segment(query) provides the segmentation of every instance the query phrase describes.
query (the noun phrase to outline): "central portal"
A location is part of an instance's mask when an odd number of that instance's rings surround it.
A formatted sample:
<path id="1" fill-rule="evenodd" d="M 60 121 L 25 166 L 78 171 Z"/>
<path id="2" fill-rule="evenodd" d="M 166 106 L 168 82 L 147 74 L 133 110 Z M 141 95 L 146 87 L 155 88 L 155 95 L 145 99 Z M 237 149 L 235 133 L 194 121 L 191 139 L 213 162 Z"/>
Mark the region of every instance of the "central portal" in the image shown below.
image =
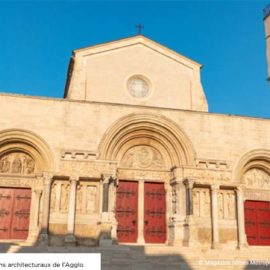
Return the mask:
<path id="1" fill-rule="evenodd" d="M 115 215 L 118 224 L 117 229 L 117 238 L 119 242 L 126 243 L 136 243 L 139 237 L 143 237 L 146 243 L 165 243 L 166 239 L 166 200 L 164 183 L 147 182 L 127 181 L 120 180 L 117 188 L 116 207 Z M 138 185 L 144 188 L 144 192 L 138 192 Z M 143 203 L 143 209 L 138 206 L 140 201 Z M 143 227 L 139 228 L 138 224 L 143 224 Z M 138 220 L 139 216 L 143 218 L 143 220 Z"/>

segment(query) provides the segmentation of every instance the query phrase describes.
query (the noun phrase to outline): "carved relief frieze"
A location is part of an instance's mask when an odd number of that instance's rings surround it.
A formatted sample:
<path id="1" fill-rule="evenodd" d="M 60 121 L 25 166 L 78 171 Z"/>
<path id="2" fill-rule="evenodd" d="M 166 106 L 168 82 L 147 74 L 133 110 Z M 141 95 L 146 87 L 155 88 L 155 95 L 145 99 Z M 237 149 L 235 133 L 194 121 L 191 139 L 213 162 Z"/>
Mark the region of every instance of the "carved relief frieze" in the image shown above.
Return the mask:
<path id="1" fill-rule="evenodd" d="M 27 175 L 31 175 L 35 173 L 35 163 L 32 157 L 24 153 L 20 152 L 15 152 L 13 153 L 9 153 L 5 155 L 3 155 L 0 159 L 0 173 L 11 174 Z"/>
<path id="2" fill-rule="evenodd" d="M 160 153 L 154 148 L 150 146 L 146 146 L 143 145 L 139 146 L 135 146 L 131 148 L 126 152 L 121 161 L 120 166 L 122 168 L 144 169 L 161 170 L 165 168 L 164 160 L 163 159 Z"/>
<path id="3" fill-rule="evenodd" d="M 101 174 L 105 172 L 111 174 L 115 174 L 116 170 L 117 164 L 116 162 L 96 161 L 66 161 L 62 160 L 60 164 L 60 169 L 58 174 L 72 175 L 76 174 L 82 176 L 86 176 L 100 178 Z"/>
<path id="4" fill-rule="evenodd" d="M 229 182 L 231 179 L 231 171 L 224 171 L 207 169 L 191 168 L 184 168 L 184 177 L 196 179 L 196 183 L 204 183 L 223 182 Z"/>
<path id="5" fill-rule="evenodd" d="M 235 219 L 236 215 L 235 193 L 235 192 L 231 190 L 220 190 L 218 193 L 218 209 L 219 219 L 227 219 L 225 220 L 231 219 Z"/>
<path id="6" fill-rule="evenodd" d="M 270 187 L 270 176 L 268 173 L 261 169 L 254 168 L 249 170 L 245 173 L 243 180 L 244 178 L 244 183 L 245 183 L 247 188 L 264 189 L 269 189 Z"/>
<path id="7" fill-rule="evenodd" d="M 0 176 L 0 185 L 3 186 L 7 186 L 12 187 L 10 186 L 19 187 L 43 187 L 43 181 L 36 178 L 32 177 L 24 178 L 23 179 L 21 178 L 5 177 L 1 178 Z"/>
<path id="8" fill-rule="evenodd" d="M 255 190 L 248 189 L 244 190 L 244 198 L 247 200 L 251 200 L 266 201 L 270 201 L 270 192 L 265 190 Z"/>
<path id="9" fill-rule="evenodd" d="M 123 169 L 118 169 L 117 174 L 117 178 L 120 179 L 131 179 L 141 180 L 161 180 L 163 181 L 170 180 L 171 175 L 170 172 L 166 171 L 155 171 L 141 170 Z"/>
<path id="10" fill-rule="evenodd" d="M 208 188 L 201 188 L 195 187 L 193 190 L 193 213 L 195 217 L 210 217 L 210 192 Z"/>

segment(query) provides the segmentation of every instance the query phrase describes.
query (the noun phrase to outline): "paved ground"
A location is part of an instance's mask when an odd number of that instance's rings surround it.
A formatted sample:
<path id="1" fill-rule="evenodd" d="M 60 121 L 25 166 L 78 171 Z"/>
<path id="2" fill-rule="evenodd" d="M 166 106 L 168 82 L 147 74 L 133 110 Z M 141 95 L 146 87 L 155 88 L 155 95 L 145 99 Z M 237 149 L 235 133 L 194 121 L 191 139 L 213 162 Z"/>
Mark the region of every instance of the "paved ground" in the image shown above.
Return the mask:
<path id="1" fill-rule="evenodd" d="M 181 270 L 202 270 L 207 269 L 230 270 L 234 269 L 245 270 L 253 270 L 270 269 L 270 265 L 252 265 L 251 263 L 263 263 L 269 261 L 270 264 L 270 247 L 258 247 L 241 250 L 207 250 L 203 251 L 198 249 L 178 247 L 150 246 L 128 246 L 124 245 L 103 247 L 53 247 L 41 246 L 33 247 L 7 243 L 5 244 L 0 244 L 0 252 L 19 253 L 58 253 L 62 252 L 75 253 L 101 253 L 102 259 L 102 270 Z M 250 265 L 243 265 L 248 263 L 250 261 Z"/>

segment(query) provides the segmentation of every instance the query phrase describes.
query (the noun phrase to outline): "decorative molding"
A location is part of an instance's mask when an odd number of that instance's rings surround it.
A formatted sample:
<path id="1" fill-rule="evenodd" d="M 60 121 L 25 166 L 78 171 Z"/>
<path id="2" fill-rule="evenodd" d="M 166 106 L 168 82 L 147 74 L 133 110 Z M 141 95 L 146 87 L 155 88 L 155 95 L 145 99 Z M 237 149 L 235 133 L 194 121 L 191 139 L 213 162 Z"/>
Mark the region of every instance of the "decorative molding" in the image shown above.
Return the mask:
<path id="1" fill-rule="evenodd" d="M 70 160 L 75 161 L 73 160 L 80 161 L 84 161 L 95 160 L 97 157 L 97 153 L 93 151 L 74 150 L 63 150 L 61 153 L 61 159 L 64 160 Z"/>
<path id="2" fill-rule="evenodd" d="M 227 161 L 222 160 L 208 159 L 196 159 L 196 166 L 197 168 L 206 169 L 224 170 L 230 170 L 231 168 L 231 163 Z"/>

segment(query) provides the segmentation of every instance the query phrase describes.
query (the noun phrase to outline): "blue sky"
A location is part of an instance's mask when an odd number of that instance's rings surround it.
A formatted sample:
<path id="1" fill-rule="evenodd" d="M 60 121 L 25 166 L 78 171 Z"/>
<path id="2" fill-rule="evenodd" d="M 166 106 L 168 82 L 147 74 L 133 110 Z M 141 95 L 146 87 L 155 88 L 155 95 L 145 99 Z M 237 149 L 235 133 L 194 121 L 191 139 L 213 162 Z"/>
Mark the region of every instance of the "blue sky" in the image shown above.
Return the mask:
<path id="1" fill-rule="evenodd" d="M 0 91 L 32 95 L 59 97 L 63 97 L 67 69 L 72 50 L 79 48 L 126 37 L 136 34 L 135 25 L 139 22 L 144 24 L 143 34 L 148 37 L 202 64 L 202 81 L 211 112 L 245 115 L 270 118 L 270 85 L 266 80 L 267 74 L 263 14 L 262 10 L 270 1 L 140 1 L 135 2 L 127 1 L 38 1 L 33 2 L 13 1 L 0 1 L 0 16 L 1 20 L 0 31 Z"/>

